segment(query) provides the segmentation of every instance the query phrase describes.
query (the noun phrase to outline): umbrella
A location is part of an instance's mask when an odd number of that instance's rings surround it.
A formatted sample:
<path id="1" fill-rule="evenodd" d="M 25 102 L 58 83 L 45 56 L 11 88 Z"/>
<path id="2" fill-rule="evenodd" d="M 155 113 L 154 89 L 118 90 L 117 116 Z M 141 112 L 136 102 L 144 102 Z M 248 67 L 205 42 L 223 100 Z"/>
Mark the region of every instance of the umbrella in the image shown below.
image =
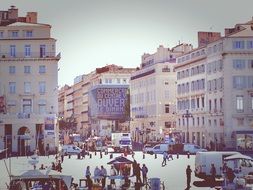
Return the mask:
<path id="1" fill-rule="evenodd" d="M 112 160 L 106 164 L 131 164 L 134 162 L 122 156 L 118 156 L 120 157 L 117 157 L 113 160 Z"/>
<path id="2" fill-rule="evenodd" d="M 240 154 L 236 154 L 229 156 L 223 159 L 226 160 L 233 160 L 240 159 L 253 160 L 250 156 L 248 156 Z"/>

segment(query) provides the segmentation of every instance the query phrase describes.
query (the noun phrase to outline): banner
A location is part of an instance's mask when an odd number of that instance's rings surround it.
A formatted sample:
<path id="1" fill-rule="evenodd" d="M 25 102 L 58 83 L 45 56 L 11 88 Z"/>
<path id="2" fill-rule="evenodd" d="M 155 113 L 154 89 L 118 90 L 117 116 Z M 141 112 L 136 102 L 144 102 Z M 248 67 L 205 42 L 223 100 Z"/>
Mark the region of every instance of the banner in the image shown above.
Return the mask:
<path id="1" fill-rule="evenodd" d="M 55 118 L 53 117 L 45 117 L 45 130 L 54 130 L 54 126 Z"/>
<path id="2" fill-rule="evenodd" d="M 89 104 L 91 118 L 92 117 L 94 117 L 108 119 L 122 119 L 127 116 L 125 115 L 127 100 L 127 95 L 128 85 L 121 86 L 117 85 L 101 85 L 93 88 L 90 92 L 90 106 Z"/>

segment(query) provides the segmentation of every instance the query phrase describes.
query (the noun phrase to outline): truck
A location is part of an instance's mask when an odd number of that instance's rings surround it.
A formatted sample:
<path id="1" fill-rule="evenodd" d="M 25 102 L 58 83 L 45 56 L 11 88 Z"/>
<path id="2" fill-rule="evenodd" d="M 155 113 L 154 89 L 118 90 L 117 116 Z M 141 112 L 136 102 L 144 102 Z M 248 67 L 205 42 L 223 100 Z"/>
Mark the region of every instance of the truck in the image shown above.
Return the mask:
<path id="1" fill-rule="evenodd" d="M 129 133 L 112 133 L 111 135 L 112 139 L 111 137 L 112 146 L 116 152 L 118 150 L 122 150 L 126 148 L 133 150 L 132 149 L 132 145 L 131 134 Z"/>
<path id="2" fill-rule="evenodd" d="M 225 162 L 229 168 L 230 167 L 235 173 L 239 173 L 243 176 L 248 175 L 253 173 L 253 159 L 250 157 L 242 154 L 238 152 L 232 152 L 234 151 L 228 152 L 222 152 L 212 151 L 210 152 L 198 152 L 196 153 L 195 162 L 195 176 L 202 179 L 206 180 L 210 179 L 211 175 L 210 170 L 211 170 L 211 166 L 213 163 L 216 169 L 216 176 L 214 176 L 218 178 L 222 177 L 222 169 Z"/>

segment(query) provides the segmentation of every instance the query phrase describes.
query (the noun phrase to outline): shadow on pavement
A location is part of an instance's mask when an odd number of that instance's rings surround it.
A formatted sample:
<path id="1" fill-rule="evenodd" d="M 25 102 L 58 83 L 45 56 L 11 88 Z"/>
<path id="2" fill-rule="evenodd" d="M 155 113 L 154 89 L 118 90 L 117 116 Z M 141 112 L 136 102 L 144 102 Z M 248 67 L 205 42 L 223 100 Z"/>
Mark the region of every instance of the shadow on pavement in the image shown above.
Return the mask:
<path id="1" fill-rule="evenodd" d="M 222 186 L 222 181 L 215 181 L 215 183 L 213 183 L 209 181 L 194 181 L 193 184 L 194 186 L 199 187 L 210 187 L 218 189 L 220 188 L 217 188 Z"/>

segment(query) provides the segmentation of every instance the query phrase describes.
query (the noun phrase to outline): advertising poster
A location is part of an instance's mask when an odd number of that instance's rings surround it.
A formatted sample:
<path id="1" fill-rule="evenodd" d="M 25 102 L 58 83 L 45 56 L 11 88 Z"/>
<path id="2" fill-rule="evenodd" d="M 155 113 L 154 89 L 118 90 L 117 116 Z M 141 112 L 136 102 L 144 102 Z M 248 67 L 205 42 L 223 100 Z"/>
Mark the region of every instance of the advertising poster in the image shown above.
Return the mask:
<path id="1" fill-rule="evenodd" d="M 52 130 L 53 132 L 54 128 L 54 122 L 55 118 L 53 117 L 45 117 L 45 130 Z"/>

